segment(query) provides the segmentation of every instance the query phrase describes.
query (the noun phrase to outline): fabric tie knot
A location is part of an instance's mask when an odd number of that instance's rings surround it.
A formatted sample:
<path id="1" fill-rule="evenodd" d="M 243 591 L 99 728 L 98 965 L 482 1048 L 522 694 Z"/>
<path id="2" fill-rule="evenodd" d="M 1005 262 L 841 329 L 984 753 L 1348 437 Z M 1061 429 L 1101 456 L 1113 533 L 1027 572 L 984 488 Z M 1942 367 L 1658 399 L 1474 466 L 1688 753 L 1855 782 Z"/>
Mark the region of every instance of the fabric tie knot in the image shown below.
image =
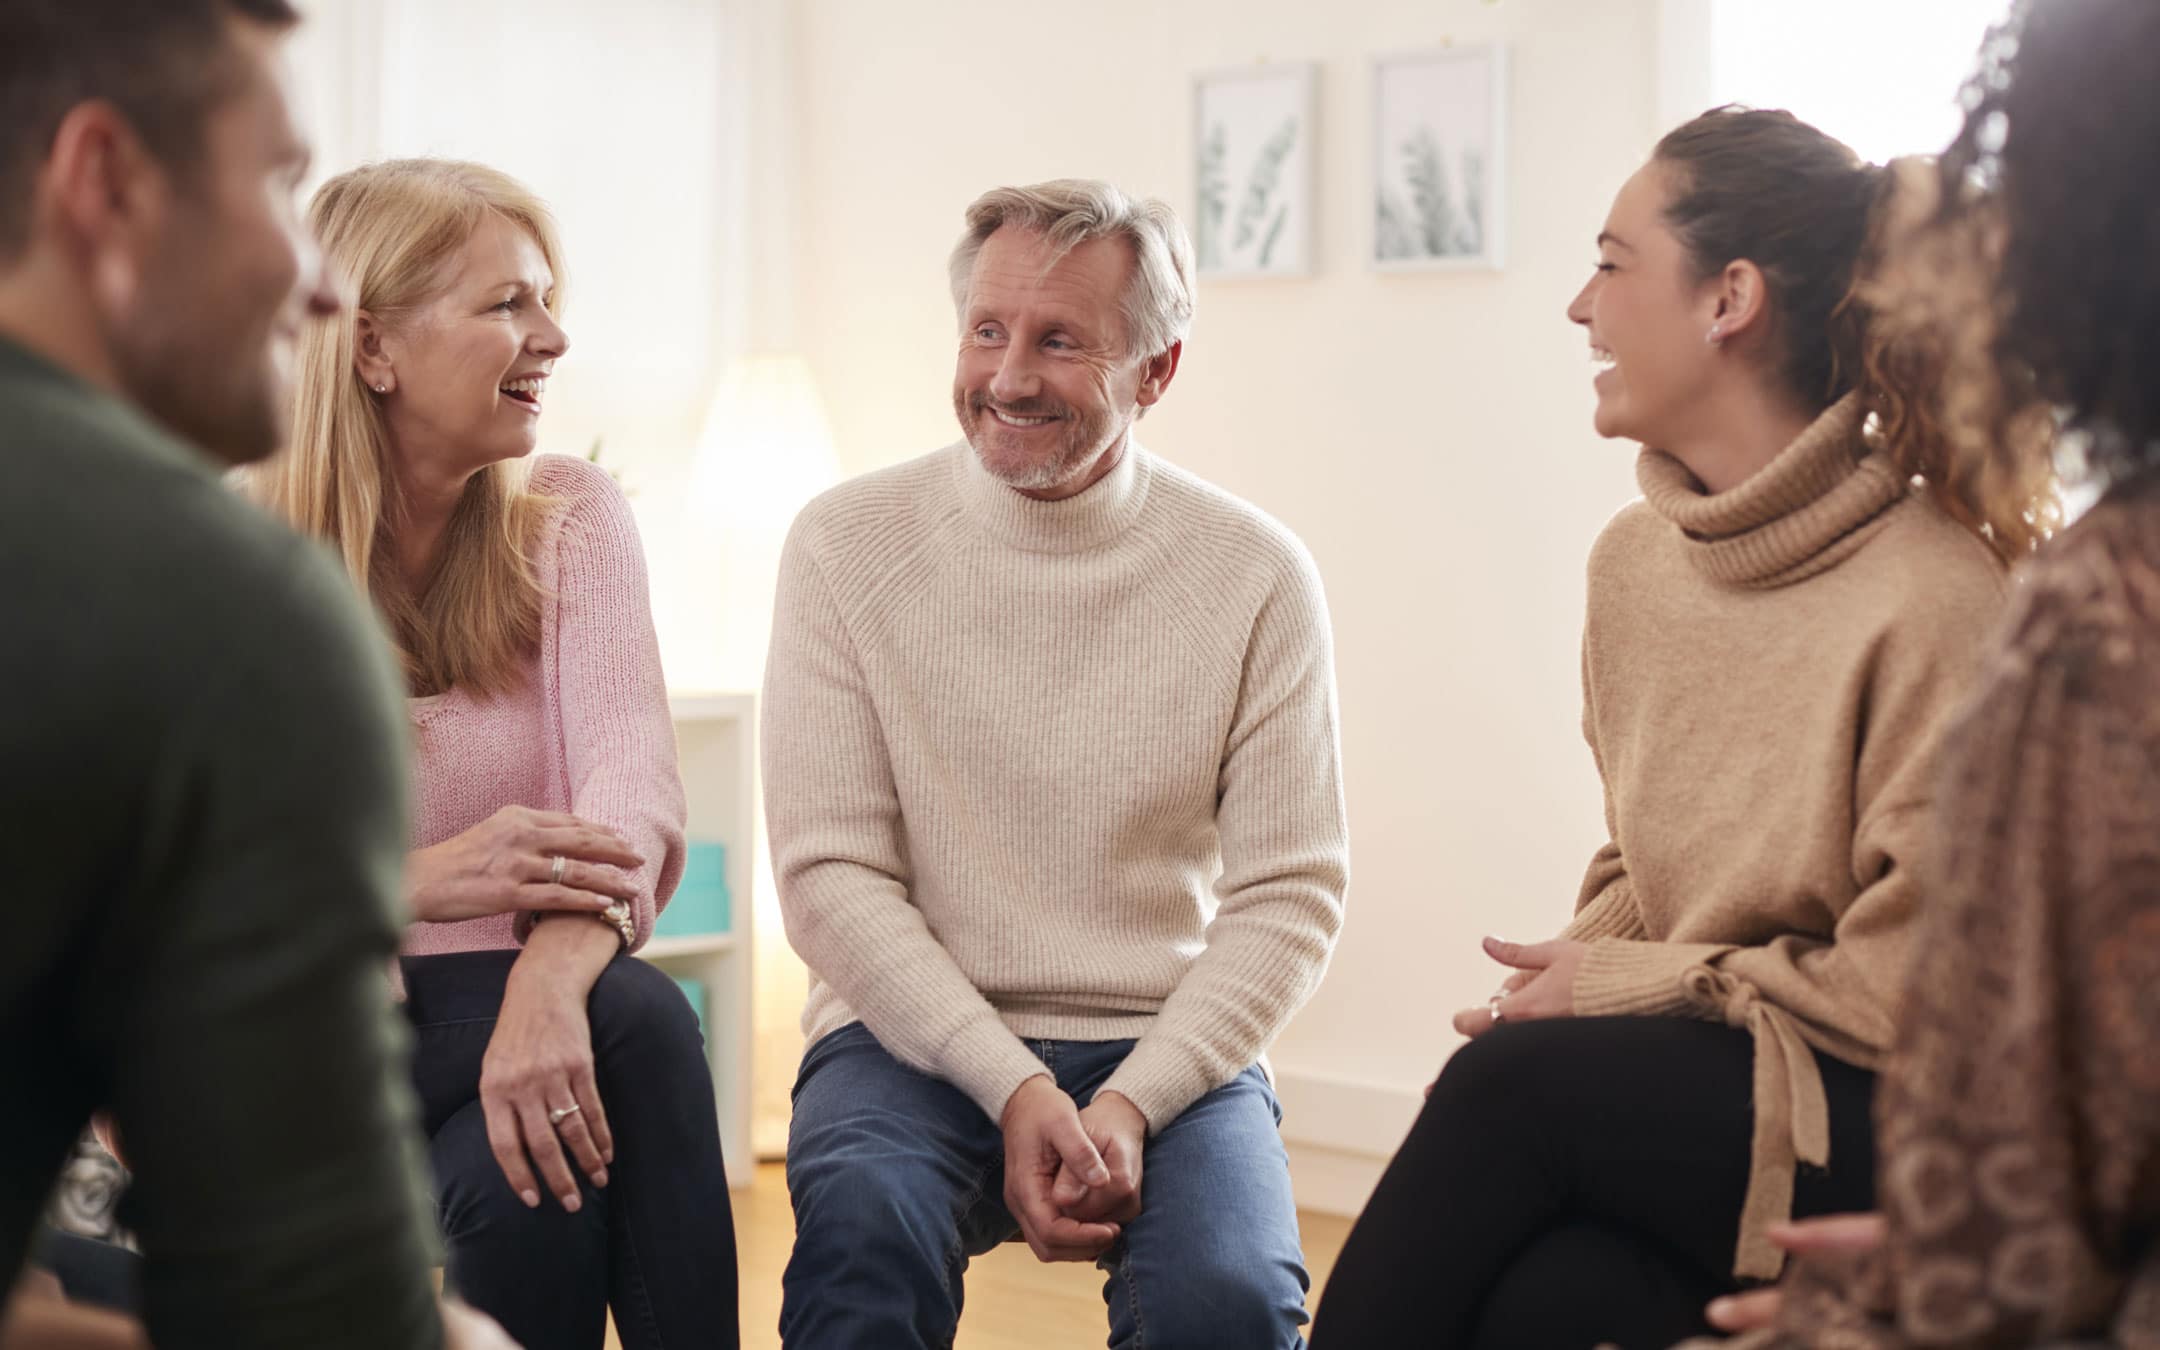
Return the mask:
<path id="1" fill-rule="evenodd" d="M 1692 1001 L 1733 1027 L 1748 1030 L 1752 1040 L 1755 1114 L 1750 1185 L 1742 1210 L 1734 1273 L 1740 1278 L 1773 1279 L 1781 1272 L 1785 1256 L 1766 1236 L 1770 1225 L 1790 1219 L 1797 1164 L 1827 1166 L 1829 1159 L 1829 1124 L 1826 1092 L 1815 1055 L 1790 1013 L 1759 998 L 1755 987 L 1704 965 L 1689 972 L 1684 983 Z"/>

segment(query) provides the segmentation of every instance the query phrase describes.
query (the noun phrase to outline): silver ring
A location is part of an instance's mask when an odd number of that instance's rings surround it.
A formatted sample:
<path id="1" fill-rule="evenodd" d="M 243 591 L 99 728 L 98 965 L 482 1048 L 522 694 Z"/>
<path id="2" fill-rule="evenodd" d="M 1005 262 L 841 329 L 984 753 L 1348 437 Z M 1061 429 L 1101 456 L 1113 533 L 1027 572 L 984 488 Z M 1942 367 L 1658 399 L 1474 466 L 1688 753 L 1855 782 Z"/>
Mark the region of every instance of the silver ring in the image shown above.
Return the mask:
<path id="1" fill-rule="evenodd" d="M 549 1119 L 552 1126 L 559 1128 L 565 1119 L 581 1111 L 581 1106 L 574 1104 L 567 1107 L 551 1109 L 549 1113 Z"/>
<path id="2" fill-rule="evenodd" d="M 1503 1020 L 1504 1016 L 1501 1006 L 1504 995 L 1496 994 L 1490 998 L 1488 1005 L 1492 1023 L 1497 1024 Z"/>
<path id="3" fill-rule="evenodd" d="M 563 855 L 555 855 L 550 876 L 551 885 L 562 885 L 564 878 L 568 859 Z"/>

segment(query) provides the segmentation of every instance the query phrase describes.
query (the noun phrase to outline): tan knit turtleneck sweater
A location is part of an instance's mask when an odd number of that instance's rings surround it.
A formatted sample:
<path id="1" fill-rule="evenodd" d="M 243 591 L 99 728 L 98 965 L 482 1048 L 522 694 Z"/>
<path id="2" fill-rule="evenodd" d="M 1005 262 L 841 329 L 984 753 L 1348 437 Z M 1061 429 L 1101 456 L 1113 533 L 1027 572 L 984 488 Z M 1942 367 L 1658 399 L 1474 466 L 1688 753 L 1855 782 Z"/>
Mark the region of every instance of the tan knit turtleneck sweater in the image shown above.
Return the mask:
<path id="1" fill-rule="evenodd" d="M 1644 499 L 1616 516 L 1592 550 L 1584 647 L 1585 731 L 1603 779 L 1610 841 L 1592 860 L 1568 935 L 1591 944 L 1574 989 L 1577 1015 L 1694 1015 L 1748 1029 L 1755 1041 L 1753 1172 L 1736 1251 L 1736 1274 L 1767 1278 L 1782 1264 L 1762 1230 L 1789 1213 L 1795 1161 L 1828 1164 L 1827 1108 L 1811 1047 L 1873 1069 L 1889 1044 L 1916 903 L 1912 866 L 1923 841 L 1941 737 L 2005 595 L 2004 571 L 1992 552 L 1866 448 L 1858 400 L 1848 397 L 1739 488 L 1712 496 L 1671 456 L 1646 450 L 1637 468 Z"/>
<path id="2" fill-rule="evenodd" d="M 1329 624 L 1316 568 L 1298 540 L 1257 510 L 1131 444 L 1110 476 L 1065 502 L 1034 502 L 991 477 L 965 444 L 845 484 L 804 508 L 784 551 L 764 701 L 764 792 L 787 935 L 814 975 L 803 1023 L 813 1041 L 857 1018 L 901 1061 L 961 1087 L 995 1120 L 1015 1087 L 1047 1069 L 1024 1038 L 1139 1042 L 1103 1087 L 1128 1097 L 1158 1132 L 1197 1098 L 1251 1066 L 1320 980 L 1341 923 L 1347 860 Z"/>

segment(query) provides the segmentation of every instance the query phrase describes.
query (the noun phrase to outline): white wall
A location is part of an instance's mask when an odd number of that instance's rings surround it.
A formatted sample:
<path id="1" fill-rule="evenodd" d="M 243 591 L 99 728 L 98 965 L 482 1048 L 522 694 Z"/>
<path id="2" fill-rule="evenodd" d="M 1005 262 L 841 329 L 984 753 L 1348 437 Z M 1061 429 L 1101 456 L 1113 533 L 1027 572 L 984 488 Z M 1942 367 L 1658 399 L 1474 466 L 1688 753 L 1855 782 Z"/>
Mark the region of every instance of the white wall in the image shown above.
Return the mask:
<path id="1" fill-rule="evenodd" d="M 1448 1014 L 1487 995 L 1498 978 L 1475 947 L 1481 934 L 1544 937 L 1565 921 L 1583 862 L 1602 834 L 1594 772 L 1578 731 L 1581 573 L 1590 540 L 1632 492 L 1632 449 L 1593 437 L 1586 342 L 1562 314 L 1594 258 L 1592 243 L 1612 193 L 1654 141 L 1657 120 L 1658 0 L 1098 0 L 1087 7 L 1022 0 L 800 0 L 799 334 L 827 400 L 842 465 L 856 473 L 928 451 L 957 437 L 947 406 L 954 330 L 942 269 L 966 202 L 988 185 L 1093 175 L 1188 206 L 1190 74 L 1262 59 L 1321 62 L 1320 269 L 1314 280 L 1208 284 L 1177 387 L 1144 427 L 1150 446 L 1278 515 L 1308 542 L 1326 577 L 1336 623 L 1355 875 L 1347 929 L 1328 982 L 1275 1050 L 1304 1200 L 1352 1208 L 1414 1113 L 1419 1091 L 1454 1044 Z M 1509 266 L 1501 274 L 1377 276 L 1364 267 L 1370 57 L 1449 40 L 1507 39 L 1513 47 Z"/>

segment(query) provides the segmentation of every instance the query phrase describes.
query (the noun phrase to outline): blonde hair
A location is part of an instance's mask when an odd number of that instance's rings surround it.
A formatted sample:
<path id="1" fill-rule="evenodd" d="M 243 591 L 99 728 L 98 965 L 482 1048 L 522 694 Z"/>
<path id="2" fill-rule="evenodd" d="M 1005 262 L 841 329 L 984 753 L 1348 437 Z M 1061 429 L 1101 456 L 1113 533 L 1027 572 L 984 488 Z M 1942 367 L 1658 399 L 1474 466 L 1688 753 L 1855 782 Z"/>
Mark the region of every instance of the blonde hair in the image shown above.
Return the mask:
<path id="1" fill-rule="evenodd" d="M 523 462 L 494 463 L 472 476 L 445 532 L 440 563 L 424 594 L 413 595 L 388 545 L 402 517 L 383 410 L 355 367 L 356 326 L 349 318 L 309 326 L 300 343 L 292 446 L 286 453 L 246 473 L 243 490 L 298 529 L 327 541 L 386 620 L 413 694 L 433 694 L 459 685 L 484 698 L 516 687 L 523 660 L 538 643 L 542 597 L 532 559 L 551 501 L 530 491 Z M 490 213 L 505 218 L 533 236 L 558 282 L 551 308 L 559 312 L 563 269 L 559 236 L 547 207 L 521 184 L 496 170 L 466 162 L 409 158 L 370 165 L 332 178 L 315 194 L 309 222 L 330 263 L 353 286 L 352 304 L 391 324 L 439 294 L 450 262 Z"/>

